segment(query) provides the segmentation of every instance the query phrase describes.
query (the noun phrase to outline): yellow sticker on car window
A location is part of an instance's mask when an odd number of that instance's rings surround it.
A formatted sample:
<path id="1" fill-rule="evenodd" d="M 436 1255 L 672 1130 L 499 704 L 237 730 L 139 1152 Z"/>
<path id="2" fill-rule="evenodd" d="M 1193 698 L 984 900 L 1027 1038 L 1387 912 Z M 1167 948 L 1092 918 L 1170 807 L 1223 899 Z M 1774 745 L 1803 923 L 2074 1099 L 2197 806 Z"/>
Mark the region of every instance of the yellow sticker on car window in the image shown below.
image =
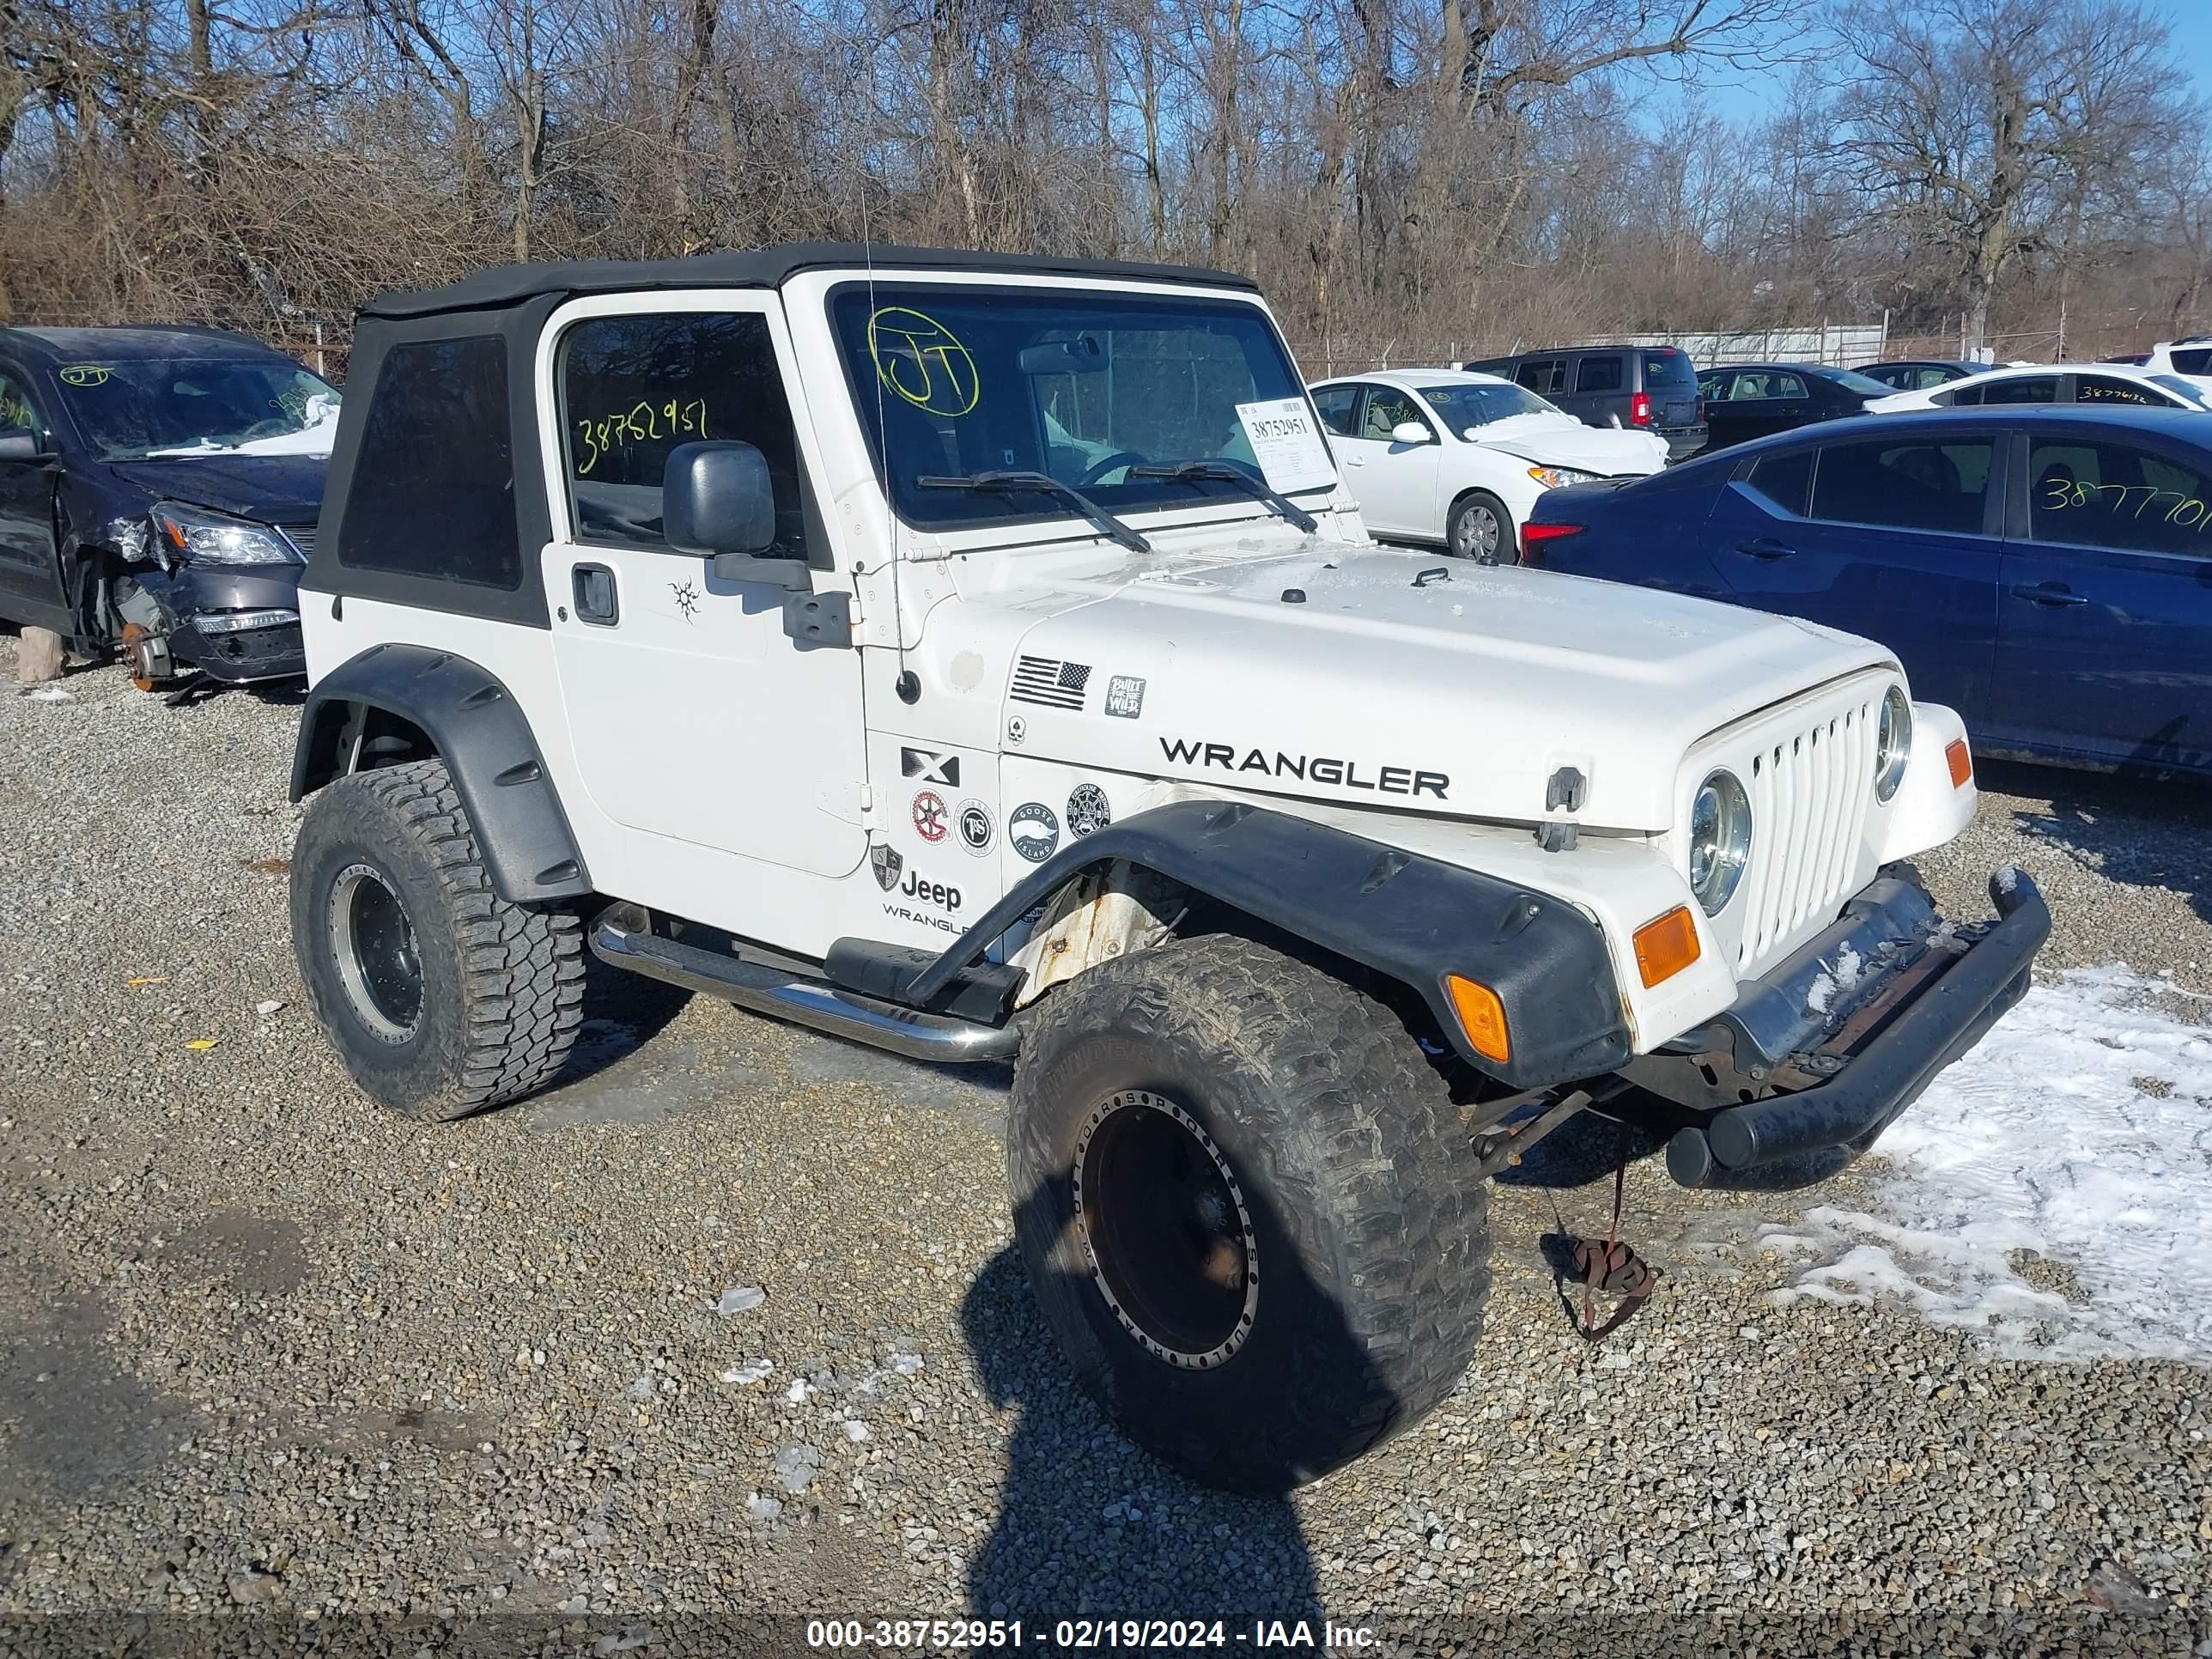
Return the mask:
<path id="1" fill-rule="evenodd" d="M 107 367 L 98 365 L 70 365 L 58 370 L 58 377 L 64 385 L 80 387 L 90 387 L 103 385 L 109 377 L 110 371 Z"/>
<path id="2" fill-rule="evenodd" d="M 972 356 L 951 331 L 926 313 L 904 307 L 884 307 L 870 316 L 867 332 L 869 349 L 882 383 L 908 402 L 930 413 L 948 416 L 961 416 L 975 410 L 980 399 L 980 377 Z"/>

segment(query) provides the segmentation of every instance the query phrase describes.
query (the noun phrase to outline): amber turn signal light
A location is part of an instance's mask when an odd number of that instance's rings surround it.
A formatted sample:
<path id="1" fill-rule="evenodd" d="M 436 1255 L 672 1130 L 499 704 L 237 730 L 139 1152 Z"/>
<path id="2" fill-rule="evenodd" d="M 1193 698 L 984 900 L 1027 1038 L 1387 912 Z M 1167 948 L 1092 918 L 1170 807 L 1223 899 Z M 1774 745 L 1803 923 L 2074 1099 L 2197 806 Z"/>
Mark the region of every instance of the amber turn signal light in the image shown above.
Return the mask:
<path id="1" fill-rule="evenodd" d="M 1504 1011 L 1498 995 L 1490 987 L 1454 974 L 1448 974 L 1443 983 L 1469 1045 L 1480 1055 L 1502 1064 L 1510 1061 L 1511 1048 Z"/>
<path id="2" fill-rule="evenodd" d="M 1679 906 L 1638 929 L 1633 936 L 1634 951 L 1643 986 L 1652 988 L 1693 963 L 1699 957 L 1701 949 L 1694 921 L 1687 906 Z"/>
<path id="3" fill-rule="evenodd" d="M 1972 764 L 1966 742 L 1961 738 L 1954 740 L 1947 746 L 1945 753 L 1954 788 L 1962 787 L 1972 779 Z"/>

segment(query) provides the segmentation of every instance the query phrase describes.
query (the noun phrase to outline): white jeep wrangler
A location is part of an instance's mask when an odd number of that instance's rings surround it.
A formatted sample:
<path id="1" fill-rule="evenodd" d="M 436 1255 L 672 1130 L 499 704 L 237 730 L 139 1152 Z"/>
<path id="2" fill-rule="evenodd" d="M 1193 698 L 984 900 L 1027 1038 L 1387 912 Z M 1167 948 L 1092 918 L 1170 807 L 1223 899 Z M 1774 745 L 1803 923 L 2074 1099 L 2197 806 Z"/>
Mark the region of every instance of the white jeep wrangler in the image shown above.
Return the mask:
<path id="1" fill-rule="evenodd" d="M 1282 337 L 1249 283 L 1218 272 L 819 245 L 665 263 L 512 267 L 366 307 L 302 611 L 311 678 L 292 793 L 312 794 L 292 867 L 292 927 L 313 1007 L 361 1086 L 397 1110 L 447 1119 L 516 1097 L 554 1079 L 576 1033 L 586 956 L 922 1060 L 1013 1061 L 1008 1165 L 1021 1251 L 1076 1376 L 1145 1446 L 1204 1482 L 1278 1491 L 1343 1464 L 1437 1405 L 1470 1362 L 1486 1292 L 1486 1178 L 1585 1107 L 1667 1139 L 1668 1168 L 1685 1185 L 1803 1183 L 1852 1158 L 2022 994 L 2050 919 L 2026 878 L 1999 872 L 1992 922 L 1944 924 L 1903 859 L 1956 834 L 1977 800 L 1960 720 L 1910 697 L 1886 649 L 1816 626 L 1648 591 L 1377 548 L 1336 474 Z"/>

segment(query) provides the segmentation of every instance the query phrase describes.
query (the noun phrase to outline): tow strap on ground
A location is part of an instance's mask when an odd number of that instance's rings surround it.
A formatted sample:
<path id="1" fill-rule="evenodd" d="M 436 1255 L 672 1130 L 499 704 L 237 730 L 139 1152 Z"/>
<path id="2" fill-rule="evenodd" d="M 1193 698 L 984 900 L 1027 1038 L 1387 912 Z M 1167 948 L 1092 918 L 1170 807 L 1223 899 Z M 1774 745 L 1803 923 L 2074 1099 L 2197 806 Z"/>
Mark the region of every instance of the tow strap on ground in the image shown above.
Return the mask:
<path id="1" fill-rule="evenodd" d="M 1644 1306 L 1659 1283 L 1660 1271 L 1644 1261 L 1620 1237 L 1630 1133 L 1624 1121 L 1616 1166 L 1612 1216 L 1607 1236 L 1601 1243 L 1589 1237 L 1577 1237 L 1572 1243 L 1573 1260 L 1583 1279 L 1583 1307 L 1575 1328 L 1586 1341 L 1596 1342 L 1617 1329 Z M 1596 1297 L 1601 1294 L 1622 1298 L 1602 1324 L 1596 1317 Z"/>

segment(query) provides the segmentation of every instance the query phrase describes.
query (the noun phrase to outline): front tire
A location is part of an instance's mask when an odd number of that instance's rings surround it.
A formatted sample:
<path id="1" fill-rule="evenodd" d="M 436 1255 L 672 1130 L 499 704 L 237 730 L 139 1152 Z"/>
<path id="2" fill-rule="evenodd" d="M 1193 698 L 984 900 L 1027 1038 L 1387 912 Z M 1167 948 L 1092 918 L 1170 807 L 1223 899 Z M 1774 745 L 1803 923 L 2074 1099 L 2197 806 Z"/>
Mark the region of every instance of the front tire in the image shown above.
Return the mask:
<path id="1" fill-rule="evenodd" d="M 1468 558 L 1480 564 L 1492 565 L 1512 562 L 1515 553 L 1515 538 L 1511 517 L 1500 500 L 1486 491 L 1471 491 L 1454 502 L 1447 524 L 1447 548 L 1451 556 Z"/>
<path id="2" fill-rule="evenodd" d="M 290 913 L 295 954 L 313 1008 L 356 1082 L 379 1103 L 410 1117 L 451 1120 L 530 1093 L 559 1073 L 581 1024 L 584 968 L 581 925 L 573 914 L 511 905 L 494 892 L 472 830 L 442 761 L 430 759 L 351 775 L 328 786 L 309 804 L 293 852 Z"/>
<path id="3" fill-rule="evenodd" d="M 1485 1184 L 1443 1082 L 1390 1010 L 1323 970 L 1239 938 L 1179 941 L 1091 969 L 1055 996 L 1024 1041 L 1015 1079 L 1007 1151 L 1019 1246 L 1036 1296 L 1080 1382 L 1137 1442 L 1198 1482 L 1232 1491 L 1278 1493 L 1328 1474 L 1419 1419 L 1449 1393 L 1473 1356 L 1489 1284 Z"/>

